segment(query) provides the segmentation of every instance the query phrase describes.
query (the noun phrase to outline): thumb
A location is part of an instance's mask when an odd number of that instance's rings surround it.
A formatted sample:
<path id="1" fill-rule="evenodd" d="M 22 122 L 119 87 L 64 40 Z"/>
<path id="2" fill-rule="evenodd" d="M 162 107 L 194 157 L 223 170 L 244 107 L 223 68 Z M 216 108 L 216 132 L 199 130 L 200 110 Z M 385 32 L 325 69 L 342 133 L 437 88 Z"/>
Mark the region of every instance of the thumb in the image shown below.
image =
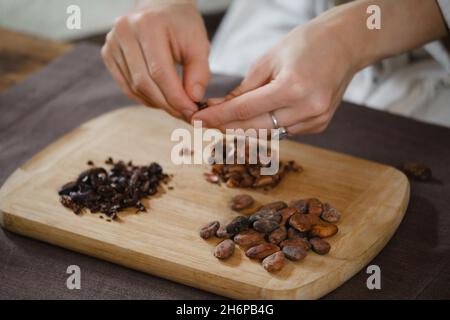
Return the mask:
<path id="1" fill-rule="evenodd" d="M 207 55 L 199 55 L 187 61 L 187 62 L 184 66 L 184 82 L 185 90 L 193 101 L 198 102 L 204 99 L 205 91 L 210 78 L 211 77 Z"/>

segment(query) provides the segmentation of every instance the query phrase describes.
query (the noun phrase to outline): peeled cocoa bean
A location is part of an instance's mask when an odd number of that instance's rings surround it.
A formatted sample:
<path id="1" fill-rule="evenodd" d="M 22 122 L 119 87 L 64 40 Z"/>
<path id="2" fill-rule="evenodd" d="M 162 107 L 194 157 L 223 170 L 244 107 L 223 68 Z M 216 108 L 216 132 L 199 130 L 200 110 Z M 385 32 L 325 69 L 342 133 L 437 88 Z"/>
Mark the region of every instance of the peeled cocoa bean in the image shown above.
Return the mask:
<path id="1" fill-rule="evenodd" d="M 239 216 L 235 218 L 231 221 L 231 222 L 227 224 L 225 228 L 227 232 L 228 233 L 232 234 L 236 234 L 240 232 L 248 229 L 250 223 L 248 218 L 243 216 Z"/>
<path id="2" fill-rule="evenodd" d="M 329 243 L 326 241 L 320 238 L 311 238 L 310 241 L 313 251 L 321 255 L 327 254 L 330 250 L 331 247 Z"/>
<path id="3" fill-rule="evenodd" d="M 279 224 L 276 222 L 271 220 L 265 219 L 259 219 L 253 223 L 253 228 L 257 231 L 263 233 L 270 233 L 279 227 Z"/>
<path id="4" fill-rule="evenodd" d="M 307 203 L 308 209 L 308 213 L 312 215 L 319 216 L 320 216 L 323 211 L 323 205 L 321 201 L 316 198 L 310 198 L 312 199 L 308 199 Z"/>
<path id="5" fill-rule="evenodd" d="M 297 246 L 284 246 L 282 250 L 287 259 L 294 261 L 299 261 L 303 259 L 307 256 L 307 252 L 304 248 Z"/>
<path id="6" fill-rule="evenodd" d="M 268 237 L 268 241 L 271 243 L 276 244 L 278 244 L 287 238 L 287 232 L 286 227 L 282 226 L 280 227 L 279 227 L 273 231 L 272 231 Z"/>
<path id="7" fill-rule="evenodd" d="M 254 201 L 253 197 L 249 195 L 245 194 L 241 194 L 235 196 L 231 199 L 230 206 L 232 210 L 239 211 L 248 208 L 253 205 Z"/>
<path id="8" fill-rule="evenodd" d="M 277 245 L 266 243 L 262 244 L 260 244 L 256 246 L 249 248 L 246 252 L 246 256 L 252 259 L 262 259 L 276 252 L 280 251 L 280 249 Z"/>
<path id="9" fill-rule="evenodd" d="M 317 224 L 313 226 L 310 232 L 310 237 L 328 238 L 329 237 L 333 236 L 338 232 L 338 228 L 336 225 L 327 223 L 320 223 L 322 224 Z"/>
<path id="10" fill-rule="evenodd" d="M 288 240 L 289 239 L 298 237 L 303 238 L 307 238 L 308 234 L 307 232 L 301 232 L 292 227 L 289 227 L 287 233 Z"/>
<path id="11" fill-rule="evenodd" d="M 307 239 L 298 237 L 299 238 L 294 238 L 285 240 L 280 243 L 280 247 L 283 248 L 286 246 L 295 246 L 300 247 L 307 251 L 310 250 L 311 246 L 311 245 Z"/>
<path id="12" fill-rule="evenodd" d="M 219 221 L 212 221 L 207 225 L 203 227 L 200 231 L 200 236 L 204 239 L 208 239 L 214 236 L 215 235 L 217 230 L 219 229 L 220 225 Z"/>
<path id="13" fill-rule="evenodd" d="M 235 246 L 234 242 L 230 239 L 226 239 L 217 245 L 214 251 L 214 256 L 219 259 L 226 259 L 232 256 L 234 252 Z"/>
<path id="14" fill-rule="evenodd" d="M 290 218 L 289 222 L 290 226 L 291 226 L 301 232 L 307 232 L 311 230 L 312 226 L 313 225 L 310 217 L 306 214 L 295 214 Z"/>
<path id="15" fill-rule="evenodd" d="M 262 234 L 254 230 L 250 229 L 250 230 L 243 231 L 238 234 L 234 237 L 234 242 L 239 245 L 245 247 L 252 247 L 265 242 L 264 238 L 264 234 Z"/>
<path id="16" fill-rule="evenodd" d="M 218 238 L 227 239 L 231 238 L 234 235 L 227 232 L 225 227 L 224 226 L 220 226 L 218 230 L 216 231 L 216 235 Z"/>
<path id="17" fill-rule="evenodd" d="M 298 211 L 296 208 L 292 207 L 287 207 L 283 209 L 277 212 L 282 218 L 280 224 L 282 225 L 286 225 L 286 224 L 289 220 L 291 216 L 299 212 Z"/>
<path id="18" fill-rule="evenodd" d="M 297 200 L 293 201 L 290 202 L 289 206 L 292 207 L 296 208 L 299 212 L 304 214 L 308 213 L 308 208 L 307 201 L 302 199 L 301 200 Z"/>
<path id="19" fill-rule="evenodd" d="M 262 262 L 263 267 L 269 272 L 276 272 L 280 270 L 284 267 L 285 263 L 285 258 L 283 252 L 279 251 L 275 253 L 274 253 L 269 256 L 266 257 Z"/>
<path id="20" fill-rule="evenodd" d="M 339 221 L 341 216 L 340 212 L 339 212 L 333 207 L 330 204 L 326 203 L 325 203 L 323 207 L 324 210 L 323 211 L 321 215 L 321 218 L 325 221 L 331 223 L 335 223 Z"/>

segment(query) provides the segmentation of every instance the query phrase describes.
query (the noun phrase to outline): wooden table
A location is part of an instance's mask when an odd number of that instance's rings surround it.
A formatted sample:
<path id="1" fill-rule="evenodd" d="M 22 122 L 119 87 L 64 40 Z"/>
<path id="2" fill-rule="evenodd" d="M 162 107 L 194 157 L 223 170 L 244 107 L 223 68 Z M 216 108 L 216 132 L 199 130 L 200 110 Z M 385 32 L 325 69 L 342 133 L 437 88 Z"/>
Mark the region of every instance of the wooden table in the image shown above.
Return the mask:
<path id="1" fill-rule="evenodd" d="M 73 45 L 40 38 L 9 30 L 0 27 L 0 92 L 17 83 L 35 71 L 46 65 L 54 59 L 65 53 L 73 47 Z"/>

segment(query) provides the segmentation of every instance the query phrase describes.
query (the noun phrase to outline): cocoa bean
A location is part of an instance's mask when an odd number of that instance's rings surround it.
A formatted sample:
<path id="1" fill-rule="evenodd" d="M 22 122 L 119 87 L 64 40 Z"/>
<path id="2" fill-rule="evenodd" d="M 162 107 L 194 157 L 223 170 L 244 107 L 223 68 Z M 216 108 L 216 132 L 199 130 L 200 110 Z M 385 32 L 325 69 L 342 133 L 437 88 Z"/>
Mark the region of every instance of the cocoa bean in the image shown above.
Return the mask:
<path id="1" fill-rule="evenodd" d="M 237 217 L 233 219 L 230 223 L 227 224 L 225 228 L 227 233 L 234 234 L 236 234 L 240 232 L 248 229 L 250 223 L 248 218 L 243 216 L 237 216 Z"/>
<path id="2" fill-rule="evenodd" d="M 246 256 L 252 259 L 262 259 L 276 252 L 280 251 L 280 249 L 277 245 L 266 243 L 262 244 L 260 244 L 250 248 L 246 251 Z"/>
<path id="3" fill-rule="evenodd" d="M 341 216 L 340 212 L 339 212 L 333 207 L 330 204 L 326 203 L 325 203 L 323 207 L 324 210 L 323 211 L 321 215 L 321 218 L 325 221 L 331 223 L 335 223 L 339 221 Z"/>
<path id="4" fill-rule="evenodd" d="M 214 236 L 219 228 L 220 226 L 220 225 L 219 221 L 212 221 L 207 225 L 203 227 L 200 231 L 200 237 L 202 237 L 204 239 L 208 239 Z"/>
<path id="5" fill-rule="evenodd" d="M 275 244 L 279 244 L 281 242 L 286 239 L 287 235 L 287 231 L 285 226 L 282 226 L 272 231 L 268 237 L 268 241 L 271 243 Z"/>
<path id="6" fill-rule="evenodd" d="M 317 216 L 320 216 L 323 211 L 323 205 L 321 201 L 316 198 L 311 198 L 307 200 L 308 212 L 309 214 Z"/>
<path id="7" fill-rule="evenodd" d="M 271 210 L 278 211 L 287 207 L 287 204 L 283 201 L 275 201 L 277 202 L 272 202 L 267 204 L 260 207 L 258 211 Z"/>
<path id="8" fill-rule="evenodd" d="M 273 176 L 259 176 L 261 177 L 257 178 L 256 179 L 254 182 L 253 187 L 257 188 L 262 187 L 272 186 L 273 185 L 275 181 Z"/>
<path id="9" fill-rule="evenodd" d="M 263 218 L 258 220 L 253 223 L 253 228 L 257 231 L 263 233 L 269 233 L 273 231 L 279 227 L 279 225 L 277 222 Z"/>
<path id="10" fill-rule="evenodd" d="M 224 226 L 220 226 L 218 230 L 216 231 L 216 235 L 218 238 L 227 239 L 231 238 L 234 235 L 227 232 L 225 227 Z"/>
<path id="11" fill-rule="evenodd" d="M 266 257 L 262 262 L 263 268 L 269 272 L 276 272 L 280 270 L 284 267 L 285 263 L 285 258 L 283 252 L 279 251 L 275 253 L 274 253 L 269 256 Z"/>
<path id="12" fill-rule="evenodd" d="M 310 232 L 310 237 L 328 238 L 329 237 L 333 236 L 338 232 L 338 228 L 336 225 L 327 223 L 321 223 L 313 226 Z"/>
<path id="13" fill-rule="evenodd" d="M 214 251 L 214 256 L 219 259 L 226 259 L 232 256 L 234 252 L 235 246 L 234 242 L 230 239 L 226 239 L 217 245 Z"/>
<path id="14" fill-rule="evenodd" d="M 232 210 L 239 211 L 248 208 L 253 205 L 254 201 L 253 197 L 249 195 L 245 194 L 241 194 L 235 196 L 231 199 L 230 206 Z"/>
<path id="15" fill-rule="evenodd" d="M 239 245 L 245 247 L 252 247 L 265 242 L 264 238 L 264 234 L 262 234 L 254 230 L 250 229 L 249 230 L 243 231 L 238 234 L 234 237 L 234 242 Z"/>
<path id="16" fill-rule="evenodd" d="M 303 259 L 307 256 L 307 252 L 304 248 L 297 246 L 284 246 L 282 250 L 287 259 L 294 261 L 299 261 Z"/>
<path id="17" fill-rule="evenodd" d="M 249 221 L 251 225 L 252 224 L 258 220 L 263 219 L 273 221 L 279 224 L 281 221 L 281 215 L 280 215 L 276 213 L 267 212 L 263 212 L 257 211 L 257 212 L 253 214 L 249 217 Z"/>
<path id="18" fill-rule="evenodd" d="M 290 226 L 294 227 L 296 229 L 301 232 L 307 232 L 311 230 L 312 226 L 311 218 L 306 214 L 295 214 L 290 218 L 289 222 Z"/>
<path id="19" fill-rule="evenodd" d="M 292 227 L 289 227 L 287 233 L 288 240 L 289 239 L 300 237 L 303 238 L 307 238 L 308 234 L 307 232 L 301 232 L 296 229 Z"/>
<path id="20" fill-rule="evenodd" d="M 311 246 L 311 245 L 307 239 L 298 237 L 299 238 L 294 238 L 285 240 L 280 243 L 280 247 L 283 248 L 286 246 L 295 246 L 300 247 L 307 251 L 310 250 Z"/>
<path id="21" fill-rule="evenodd" d="M 278 214 L 280 214 L 282 218 L 280 224 L 282 225 L 286 225 L 286 224 L 289 220 L 291 216 L 299 212 L 298 211 L 296 208 L 292 207 L 288 207 L 278 211 Z"/>
<path id="22" fill-rule="evenodd" d="M 311 238 L 310 241 L 313 251 L 321 255 L 327 254 L 330 250 L 331 247 L 329 243 L 326 241 L 320 238 Z"/>
<path id="23" fill-rule="evenodd" d="M 292 201 L 290 202 L 289 206 L 292 207 L 296 208 L 299 212 L 304 214 L 308 213 L 308 206 L 306 200 L 300 199 L 302 200 L 298 200 Z"/>

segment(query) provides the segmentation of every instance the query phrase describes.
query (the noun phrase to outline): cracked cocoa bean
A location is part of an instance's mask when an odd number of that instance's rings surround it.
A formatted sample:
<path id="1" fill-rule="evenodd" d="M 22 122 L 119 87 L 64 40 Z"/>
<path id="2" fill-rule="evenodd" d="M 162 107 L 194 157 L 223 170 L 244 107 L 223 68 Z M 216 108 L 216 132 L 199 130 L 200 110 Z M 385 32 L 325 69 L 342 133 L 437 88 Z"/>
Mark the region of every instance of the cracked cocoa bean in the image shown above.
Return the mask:
<path id="1" fill-rule="evenodd" d="M 268 256 L 262 261 L 263 268 L 269 272 L 276 272 L 280 270 L 284 267 L 285 263 L 285 260 L 284 253 L 280 251 L 279 251 Z"/>
<path id="2" fill-rule="evenodd" d="M 262 244 L 260 244 L 256 246 L 249 248 L 246 252 L 246 256 L 252 259 L 263 259 L 268 256 L 276 252 L 280 251 L 280 249 L 277 245 L 266 243 Z"/>
<path id="3" fill-rule="evenodd" d="M 306 214 L 295 214 L 290 218 L 289 222 L 290 226 L 291 226 L 301 232 L 307 232 L 311 230 L 312 226 L 311 218 Z"/>
<path id="4" fill-rule="evenodd" d="M 323 211 L 321 215 L 321 218 L 325 221 L 331 223 L 336 223 L 340 220 L 341 214 L 333 207 L 330 204 L 326 203 L 325 203 L 323 207 Z"/>
<path id="5" fill-rule="evenodd" d="M 235 243 L 241 246 L 246 247 L 252 247 L 261 244 L 265 242 L 264 235 L 254 230 L 250 229 L 250 230 L 243 231 L 238 234 L 233 238 Z"/>
<path id="6" fill-rule="evenodd" d="M 299 246 L 284 246 L 282 250 L 287 259 L 294 261 L 299 261 L 304 259 L 307 255 L 307 251 L 303 248 Z"/>
<path id="7" fill-rule="evenodd" d="M 322 224 L 317 224 L 313 226 L 310 232 L 310 237 L 313 237 L 326 238 L 334 236 L 338 231 L 338 227 L 336 225 L 327 223 L 320 223 Z"/>
<path id="8" fill-rule="evenodd" d="M 308 251 L 311 249 L 311 245 L 309 241 L 305 238 L 292 238 L 283 241 L 280 243 L 280 247 L 283 248 L 286 246 L 295 246 L 300 247 L 307 251 Z"/>
<path id="9" fill-rule="evenodd" d="M 279 227 L 273 231 L 272 231 L 268 237 L 268 241 L 271 243 L 279 245 L 278 244 L 287 238 L 287 231 L 285 226 L 280 226 L 282 227 Z"/>
<path id="10" fill-rule="evenodd" d="M 257 231 L 263 233 L 270 233 L 279 227 L 279 225 L 277 222 L 263 218 L 258 220 L 253 223 L 253 228 Z"/>
<path id="11" fill-rule="evenodd" d="M 317 253 L 318 254 L 323 255 L 327 254 L 330 250 L 331 248 L 330 244 L 326 241 L 320 238 L 311 238 L 310 241 L 313 251 Z"/>
<path id="12" fill-rule="evenodd" d="M 237 216 L 237 217 L 233 219 L 230 223 L 227 224 L 225 228 L 227 233 L 233 234 L 233 235 L 248 229 L 250 223 L 248 218 L 244 216 Z"/>
<path id="13" fill-rule="evenodd" d="M 234 252 L 235 248 L 235 246 L 234 242 L 230 239 L 226 239 L 217 245 L 214 251 L 214 256 L 219 259 L 226 259 L 232 256 Z"/>
<path id="14" fill-rule="evenodd" d="M 254 198 L 249 195 L 245 194 L 241 194 L 235 196 L 231 199 L 230 206 L 232 210 L 239 211 L 246 209 L 252 206 L 254 202 Z"/>
<path id="15" fill-rule="evenodd" d="M 208 239 L 214 236 L 219 228 L 220 226 L 220 225 L 219 221 L 212 221 L 207 225 L 203 227 L 200 231 L 200 237 L 202 237 L 204 239 Z"/>

